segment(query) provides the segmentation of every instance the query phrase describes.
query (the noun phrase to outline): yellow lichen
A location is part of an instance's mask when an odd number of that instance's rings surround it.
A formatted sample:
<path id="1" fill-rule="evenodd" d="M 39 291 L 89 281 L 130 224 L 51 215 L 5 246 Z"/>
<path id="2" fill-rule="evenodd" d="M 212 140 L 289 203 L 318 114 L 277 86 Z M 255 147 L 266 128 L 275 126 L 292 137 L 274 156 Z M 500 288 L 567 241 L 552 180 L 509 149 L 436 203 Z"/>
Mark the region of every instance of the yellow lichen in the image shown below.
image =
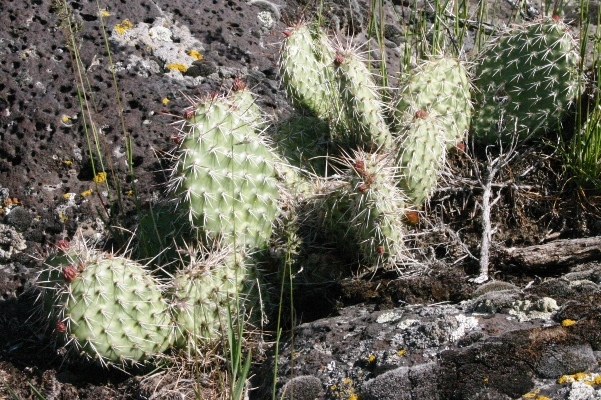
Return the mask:
<path id="1" fill-rule="evenodd" d="M 188 52 L 188 55 L 196 60 L 201 60 L 203 59 L 203 55 L 198 51 L 193 49 Z"/>
<path id="2" fill-rule="evenodd" d="M 400 349 L 402 350 L 398 350 L 396 354 L 400 357 L 404 356 L 406 354 L 407 350 L 405 349 Z"/>
<path id="3" fill-rule="evenodd" d="M 176 70 L 181 72 L 182 73 L 186 71 L 187 70 L 187 66 L 183 64 L 179 63 L 170 63 L 165 66 L 166 69 L 170 71 Z"/>
<path id="4" fill-rule="evenodd" d="M 161 101 L 163 105 L 167 105 L 170 101 L 167 97 L 164 97 Z"/>
<path id="5" fill-rule="evenodd" d="M 100 17 L 104 18 L 109 16 L 111 15 L 110 12 L 105 9 L 101 9 L 99 15 L 100 13 Z"/>
<path id="6" fill-rule="evenodd" d="M 535 399 L 540 391 L 540 389 L 537 389 L 533 391 L 523 395 L 522 398 L 525 399 Z"/>
<path id="7" fill-rule="evenodd" d="M 76 195 L 73 193 L 64 193 L 63 196 L 63 200 L 64 198 L 67 202 L 68 201 L 74 197 Z"/>
<path id="8" fill-rule="evenodd" d="M 72 161 L 68 160 L 64 160 L 63 162 L 66 166 L 70 166 L 72 165 Z"/>
<path id="9" fill-rule="evenodd" d="M 106 181 L 107 174 L 105 173 L 107 172 L 99 172 L 93 179 L 94 182 L 98 183 L 102 183 Z"/>
<path id="10" fill-rule="evenodd" d="M 125 33 L 126 31 L 130 30 L 134 27 L 133 26 L 132 22 L 127 19 L 125 19 L 120 23 L 115 26 L 114 29 L 117 33 L 117 34 L 121 35 Z"/>
<path id="11" fill-rule="evenodd" d="M 68 220 L 67 216 L 62 212 L 59 212 L 59 220 L 63 223 L 67 222 Z"/>
<path id="12" fill-rule="evenodd" d="M 483 380 L 484 383 L 488 383 L 489 382 L 489 378 L 488 377 L 484 377 Z"/>
<path id="13" fill-rule="evenodd" d="M 376 356 L 372 354 L 370 354 L 366 359 L 367 362 L 370 363 L 374 362 L 376 360 Z"/>
<path id="14" fill-rule="evenodd" d="M 88 189 L 88 190 L 82 192 L 79 194 L 83 197 L 86 197 L 92 194 L 92 189 Z"/>
<path id="15" fill-rule="evenodd" d="M 569 319 L 565 319 L 563 320 L 562 320 L 561 324 L 563 327 L 567 327 L 575 324 L 576 322 L 575 320 Z"/>
<path id="16" fill-rule="evenodd" d="M 133 190 L 132 191 L 131 189 L 127 191 L 126 194 L 128 197 L 132 197 L 134 193 Z"/>
<path id="17" fill-rule="evenodd" d="M 71 118 L 70 117 L 66 115 L 62 115 L 61 120 L 63 123 L 67 123 L 70 122 Z"/>

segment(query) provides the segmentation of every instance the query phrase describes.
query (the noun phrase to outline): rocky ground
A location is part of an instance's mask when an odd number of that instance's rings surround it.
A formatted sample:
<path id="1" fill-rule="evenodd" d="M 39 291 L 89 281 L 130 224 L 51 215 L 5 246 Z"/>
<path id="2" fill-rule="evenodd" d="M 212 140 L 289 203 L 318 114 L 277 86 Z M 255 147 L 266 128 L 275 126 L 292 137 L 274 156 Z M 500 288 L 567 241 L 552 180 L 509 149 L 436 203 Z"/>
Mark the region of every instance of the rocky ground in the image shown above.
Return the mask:
<path id="1" fill-rule="evenodd" d="M 216 398 L 215 387 L 206 382 L 204 372 L 189 368 L 185 377 L 164 372 L 143 378 L 64 361 L 32 321 L 33 299 L 26 294 L 45 256 L 59 239 L 81 235 L 96 246 L 117 248 L 127 241 L 108 228 L 115 225 L 133 229 L 138 211 L 162 198 L 167 164 L 162 156 L 173 148 L 172 135 L 191 97 L 229 88 L 234 78 L 241 76 L 257 95 L 259 106 L 276 121 L 287 117 L 294 111 L 280 88 L 276 69 L 277 50 L 287 23 L 312 14 L 313 2 L 247 0 L 243 1 L 68 1 L 70 13 L 61 12 L 63 1 L 37 0 L 4 0 L 0 7 L 0 263 L 0 398 L 35 399 L 37 389 L 46 399 L 168 399 L 196 394 L 202 398 Z M 299 275 L 295 298 L 295 331 L 284 334 L 277 362 L 281 373 L 275 390 L 293 399 L 410 399 L 601 398 L 599 301 L 601 297 L 600 215 L 596 196 L 573 187 L 562 170 L 562 160 L 548 143 L 532 143 L 517 160 L 500 171 L 493 188 L 499 199 L 491 212 L 495 231 L 490 273 L 493 283 L 475 284 L 482 230 L 479 221 L 482 190 L 473 172 L 484 165 L 483 149 L 469 145 L 450 156 L 450 170 L 409 239 L 416 260 L 398 271 L 366 273 L 350 270 L 315 284 L 310 270 Z M 398 71 L 404 44 L 404 24 L 429 15 L 429 2 L 386 2 L 385 41 L 389 71 Z M 339 35 L 365 41 L 369 11 L 366 1 L 324 1 L 324 23 Z M 252 397 L 271 398 L 274 351 L 267 345 L 255 359 Z M 81 113 L 74 70 L 79 61 L 84 69 L 93 110 Z M 491 1 L 490 24 L 506 21 L 515 13 L 509 1 Z M 348 267 L 341 254 L 319 251 L 319 265 Z M 74 35 L 65 32 L 65 17 L 72 17 L 78 28 Z M 537 11 L 527 4 L 521 15 L 532 19 Z M 98 174 L 102 164 L 107 173 L 105 182 Z M 72 47 L 78 48 L 80 59 L 74 61 Z M 130 142 L 132 174 L 126 153 Z M 473 30 L 465 41 L 469 52 Z M 104 32 L 112 56 L 107 56 Z M 176 64 L 188 66 L 182 74 Z"/>

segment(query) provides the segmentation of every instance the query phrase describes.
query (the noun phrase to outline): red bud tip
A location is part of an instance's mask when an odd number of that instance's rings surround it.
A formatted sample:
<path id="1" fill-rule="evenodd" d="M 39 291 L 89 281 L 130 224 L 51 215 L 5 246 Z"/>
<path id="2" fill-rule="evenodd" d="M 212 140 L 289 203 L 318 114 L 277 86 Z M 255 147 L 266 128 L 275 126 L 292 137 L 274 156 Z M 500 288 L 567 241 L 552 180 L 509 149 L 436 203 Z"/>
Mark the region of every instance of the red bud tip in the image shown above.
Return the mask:
<path id="1" fill-rule="evenodd" d="M 73 282 L 76 278 L 78 274 L 78 273 L 77 269 L 73 266 L 68 266 L 64 268 L 62 272 L 63 278 L 67 283 L 69 283 Z"/>
<path id="2" fill-rule="evenodd" d="M 425 119 L 428 115 L 428 113 L 426 111 L 422 110 L 418 110 L 415 114 L 415 118 L 420 119 Z"/>
<path id="3" fill-rule="evenodd" d="M 465 151 L 466 147 L 465 143 L 461 142 L 460 142 L 456 144 L 456 147 L 458 151 L 463 152 Z"/>
<path id="4" fill-rule="evenodd" d="M 365 193 L 368 189 L 368 185 L 364 184 L 360 184 L 358 187 L 358 189 L 361 193 Z"/>
<path id="5" fill-rule="evenodd" d="M 62 321 L 58 321 L 56 324 L 55 328 L 57 332 L 61 333 L 65 333 L 67 331 L 67 327 L 65 323 Z"/>
<path id="6" fill-rule="evenodd" d="M 244 81 L 240 78 L 235 78 L 232 85 L 232 90 L 235 91 L 241 91 L 245 89 L 246 87 L 246 85 Z"/>
<path id="7" fill-rule="evenodd" d="M 552 18 L 555 22 L 559 22 L 561 21 L 561 17 L 559 15 L 555 14 L 552 17 Z"/>
<path id="8" fill-rule="evenodd" d="M 286 29 L 283 33 L 285 37 L 290 37 L 292 34 L 292 30 L 293 29 L 290 28 Z"/>
<path id="9" fill-rule="evenodd" d="M 344 56 L 340 53 L 337 53 L 334 60 L 334 64 L 337 66 L 341 65 L 344 61 L 345 60 Z"/>
<path id="10" fill-rule="evenodd" d="M 58 241 L 56 245 L 59 250 L 65 253 L 69 250 L 70 246 L 70 244 L 67 240 L 63 239 L 62 239 Z"/>
<path id="11" fill-rule="evenodd" d="M 361 160 L 357 160 L 354 165 L 354 168 L 359 172 L 363 172 L 365 168 L 365 162 Z"/>
<path id="12" fill-rule="evenodd" d="M 406 223 L 410 225 L 416 225 L 419 221 L 419 213 L 415 211 L 406 211 L 405 214 Z"/>
<path id="13" fill-rule="evenodd" d="M 184 110 L 183 113 L 185 119 L 190 119 L 195 116 L 196 110 L 195 108 L 188 108 Z"/>
<path id="14" fill-rule="evenodd" d="M 377 253 L 381 255 L 383 254 L 385 250 L 383 246 L 378 246 L 376 249 Z"/>

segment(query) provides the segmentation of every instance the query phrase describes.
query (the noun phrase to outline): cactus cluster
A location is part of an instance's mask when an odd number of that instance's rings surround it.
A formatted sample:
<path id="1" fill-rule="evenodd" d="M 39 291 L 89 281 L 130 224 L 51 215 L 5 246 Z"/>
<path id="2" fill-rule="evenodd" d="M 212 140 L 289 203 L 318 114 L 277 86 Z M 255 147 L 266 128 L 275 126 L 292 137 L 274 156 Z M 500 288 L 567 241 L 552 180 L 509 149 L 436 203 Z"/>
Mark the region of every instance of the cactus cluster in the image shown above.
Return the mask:
<path id="1" fill-rule="evenodd" d="M 468 130 L 478 141 L 514 140 L 537 134 L 554 125 L 572 100 L 578 84 L 573 40 L 561 22 L 551 19 L 504 31 L 473 60 L 476 79 L 473 84 L 464 62 L 448 56 L 434 55 L 402 78 L 390 104 L 385 104 L 384 88 L 377 86 L 378 79 L 355 49 L 338 46 L 316 24 L 299 24 L 286 30 L 279 61 L 282 84 L 295 105 L 313 115 L 284 121 L 272 127 L 241 80 L 236 78 L 229 93 L 209 95 L 195 101 L 185 114 L 175 139 L 174 164 L 167 191 L 175 207 L 159 206 L 141 218 L 138 230 L 139 256 L 161 261 L 156 271 L 124 257 L 91 250 L 82 245 L 60 246 L 57 254 L 49 257 L 39 278 L 40 308 L 59 340 L 75 353 L 104 364 L 129 365 L 143 363 L 173 346 L 195 355 L 204 343 L 218 339 L 226 327 L 231 310 L 242 309 L 245 314 L 257 308 L 258 258 L 263 254 L 279 254 L 287 242 L 289 253 L 301 254 L 305 231 L 322 230 L 360 265 L 372 268 L 399 264 L 407 253 L 406 244 L 407 224 L 435 191 L 449 151 L 464 139 Z M 176 248 L 165 253 L 164 245 Z M 152 241 L 157 232 L 162 240 Z"/>

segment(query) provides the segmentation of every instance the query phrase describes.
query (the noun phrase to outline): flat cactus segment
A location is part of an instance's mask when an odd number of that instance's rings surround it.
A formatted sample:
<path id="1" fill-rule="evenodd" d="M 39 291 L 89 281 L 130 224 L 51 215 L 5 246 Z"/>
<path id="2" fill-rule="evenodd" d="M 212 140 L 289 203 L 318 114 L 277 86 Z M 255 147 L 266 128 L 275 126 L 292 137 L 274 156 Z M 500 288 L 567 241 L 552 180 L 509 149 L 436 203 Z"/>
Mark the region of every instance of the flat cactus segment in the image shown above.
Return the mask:
<path id="1" fill-rule="evenodd" d="M 441 168 L 445 165 L 448 135 L 443 124 L 440 120 L 440 115 L 434 111 L 430 113 L 421 110 L 415 113 L 413 121 L 407 124 L 398 139 L 399 148 L 396 162 L 400 169 L 401 178 L 399 180 L 399 185 L 416 206 L 422 205 L 425 200 L 429 198 L 432 190 L 436 187 Z"/>
<path id="2" fill-rule="evenodd" d="M 238 310 L 243 314 L 251 308 L 249 293 L 255 288 L 254 273 L 255 265 L 253 260 L 240 252 L 234 252 L 230 247 L 208 253 L 201 252 L 184 268 L 177 272 L 171 284 L 171 295 L 177 329 L 175 346 L 181 348 L 194 355 L 199 345 L 210 343 L 222 337 L 228 328 L 229 313 L 235 314 Z"/>
<path id="3" fill-rule="evenodd" d="M 407 199 L 403 192 L 396 186 L 396 170 L 389 155 L 380 153 L 375 154 L 358 151 L 353 156 L 341 161 L 349 167 L 340 184 L 326 197 L 322 207 L 326 227 L 338 241 L 346 253 L 358 253 L 359 259 L 370 267 L 388 267 L 403 259 L 406 252 L 404 240 L 405 233 L 403 219 L 407 210 L 406 203 Z"/>
<path id="4" fill-rule="evenodd" d="M 336 54 L 329 44 L 326 36 L 320 28 L 314 25 L 306 24 L 288 28 L 286 32 L 286 37 L 281 47 L 279 64 L 282 83 L 287 93 L 296 105 L 309 111 L 316 116 L 325 120 L 332 119 L 335 115 L 334 107 L 338 100 L 338 96 L 333 76 L 334 72 L 332 63 Z"/>
<path id="5" fill-rule="evenodd" d="M 440 115 L 440 122 L 444 127 L 448 139 L 447 147 L 451 148 L 464 139 L 470 125 L 472 111 L 470 87 L 467 71 L 463 64 L 454 58 L 441 56 L 431 58 L 419 66 L 406 77 L 396 97 L 395 106 L 395 119 L 397 127 L 396 131 L 402 130 L 402 126 L 413 119 L 416 112 L 423 110 L 429 113 L 433 111 Z"/>
<path id="6" fill-rule="evenodd" d="M 240 103 L 236 98 L 217 97 L 201 101 L 196 107 L 194 116 L 186 121 L 182 130 L 184 135 L 177 153 L 178 159 L 170 184 L 171 188 L 178 193 L 188 212 L 192 225 L 200 230 L 207 241 L 224 240 L 237 246 L 263 247 L 270 237 L 273 222 L 278 210 L 278 189 L 275 166 L 277 158 L 264 139 L 255 129 L 254 119 L 248 117 L 246 103 Z"/>
<path id="7" fill-rule="evenodd" d="M 505 142 L 511 142 L 514 138 L 521 140 L 539 135 L 558 126 L 564 114 L 578 93 L 580 84 L 578 71 L 579 57 L 577 42 L 563 22 L 552 18 L 509 28 L 484 48 L 478 57 L 475 81 L 475 112 L 471 129 L 476 139 L 486 143 L 494 143 L 500 139 Z"/>
<path id="8" fill-rule="evenodd" d="M 382 114 L 384 107 L 378 87 L 372 79 L 372 75 L 365 61 L 353 49 L 345 49 L 337 53 L 334 63 L 337 67 L 336 76 L 340 86 L 340 91 L 343 104 L 346 110 L 348 130 L 346 130 L 348 137 L 344 138 L 352 144 L 365 147 L 372 150 L 379 148 L 389 149 L 392 144 L 392 136 Z"/>
<path id="9" fill-rule="evenodd" d="M 83 257 L 70 252 L 62 262 L 56 263 L 60 258 L 52 258 L 47 265 L 48 269 L 39 276 L 38 285 L 42 292 L 43 309 L 50 314 L 50 323 L 55 325 L 54 330 L 59 339 L 72 353 L 89 360 L 93 360 L 103 365 L 113 364 L 122 367 L 130 367 L 150 360 L 170 347 L 173 330 L 170 313 L 166 302 L 162 296 L 161 286 L 142 266 L 127 259 L 106 254 L 87 251 Z"/>

